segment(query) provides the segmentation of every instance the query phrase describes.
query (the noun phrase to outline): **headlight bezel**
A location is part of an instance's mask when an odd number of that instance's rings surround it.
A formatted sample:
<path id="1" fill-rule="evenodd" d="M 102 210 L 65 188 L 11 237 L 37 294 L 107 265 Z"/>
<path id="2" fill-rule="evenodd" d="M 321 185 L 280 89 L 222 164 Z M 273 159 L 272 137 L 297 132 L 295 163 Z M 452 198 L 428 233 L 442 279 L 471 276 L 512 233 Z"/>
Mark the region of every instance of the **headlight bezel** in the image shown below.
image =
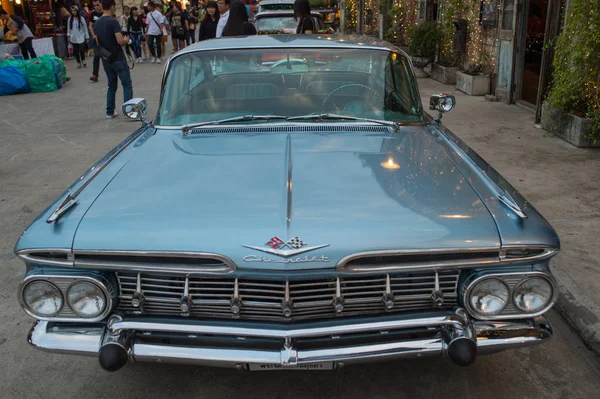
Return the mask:
<path id="1" fill-rule="evenodd" d="M 37 320 L 61 322 L 80 322 L 91 323 L 100 321 L 106 318 L 112 310 L 116 297 L 113 286 L 105 276 L 98 274 L 73 273 L 57 274 L 43 274 L 33 273 L 26 276 L 19 286 L 18 293 L 18 300 L 20 305 L 27 314 Z M 80 281 L 87 281 L 92 283 L 99 287 L 106 299 L 105 309 L 97 317 L 89 318 L 80 317 L 70 306 L 67 297 L 68 289 L 73 284 Z M 24 301 L 24 288 L 36 281 L 44 281 L 57 287 L 63 298 L 63 305 L 61 310 L 54 316 L 47 317 L 38 315 L 31 311 Z"/>
<path id="2" fill-rule="evenodd" d="M 464 306 L 472 317 L 482 320 L 495 320 L 518 319 L 531 318 L 542 315 L 552 308 L 556 301 L 559 295 L 558 286 L 555 279 L 549 272 L 532 270 L 525 272 L 487 272 L 483 271 L 474 274 L 465 280 L 462 293 L 462 301 Z M 507 306 L 498 314 L 482 314 L 471 307 L 470 300 L 471 294 L 473 289 L 477 284 L 486 279 L 498 279 L 504 282 L 509 289 L 509 294 Z M 530 278 L 541 278 L 547 281 L 552 289 L 552 294 L 549 300 L 545 306 L 536 312 L 525 312 L 518 308 L 514 303 L 514 297 L 515 289 Z"/>

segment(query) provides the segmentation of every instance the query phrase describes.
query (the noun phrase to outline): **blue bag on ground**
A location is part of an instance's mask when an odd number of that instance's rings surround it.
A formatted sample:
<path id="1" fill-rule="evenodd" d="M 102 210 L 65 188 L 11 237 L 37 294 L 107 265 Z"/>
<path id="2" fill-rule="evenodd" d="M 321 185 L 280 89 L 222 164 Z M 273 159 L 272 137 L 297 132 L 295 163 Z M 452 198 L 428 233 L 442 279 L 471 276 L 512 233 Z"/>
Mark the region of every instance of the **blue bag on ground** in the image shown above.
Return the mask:
<path id="1" fill-rule="evenodd" d="M 32 92 L 47 92 L 56 91 L 58 88 L 56 83 L 56 79 L 53 66 L 49 59 L 45 58 L 37 58 L 26 61 L 27 68 L 26 75 Z"/>
<path id="2" fill-rule="evenodd" d="M 1 61 L 0 62 L 0 68 L 9 67 L 9 66 L 16 67 L 20 70 L 26 75 L 26 66 L 25 61 L 12 58 L 7 58 Z"/>
<path id="3" fill-rule="evenodd" d="M 0 68 L 0 96 L 16 94 L 21 93 L 26 93 L 30 91 L 30 87 L 29 86 L 25 75 L 18 67 L 12 66 L 8 66 L 6 67 Z"/>
<path id="4" fill-rule="evenodd" d="M 62 88 L 63 83 L 66 82 L 66 68 L 63 60 L 55 56 L 51 55 L 45 55 L 40 58 L 46 59 L 52 63 L 56 77 L 56 81 L 58 89 Z"/>

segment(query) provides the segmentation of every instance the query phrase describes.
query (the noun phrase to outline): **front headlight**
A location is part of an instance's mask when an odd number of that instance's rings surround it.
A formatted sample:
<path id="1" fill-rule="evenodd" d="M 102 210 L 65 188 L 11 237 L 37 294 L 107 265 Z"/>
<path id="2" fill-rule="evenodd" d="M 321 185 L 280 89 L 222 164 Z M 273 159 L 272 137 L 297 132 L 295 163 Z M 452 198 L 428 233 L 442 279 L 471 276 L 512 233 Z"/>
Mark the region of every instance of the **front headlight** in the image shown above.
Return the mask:
<path id="1" fill-rule="evenodd" d="M 513 304 L 521 311 L 529 313 L 535 313 L 545 308 L 553 297 L 553 289 L 551 283 L 546 279 L 538 277 L 533 277 L 525 280 L 516 287 L 513 292 Z"/>
<path id="2" fill-rule="evenodd" d="M 106 308 L 107 301 L 104 292 L 94 283 L 87 281 L 79 281 L 72 284 L 67 291 L 67 302 L 74 313 L 83 318 L 95 318 L 102 314 Z"/>
<path id="3" fill-rule="evenodd" d="M 61 292 L 55 285 L 45 281 L 33 281 L 26 286 L 23 291 L 23 304 L 34 314 L 41 317 L 50 317 L 59 313 L 63 306 L 63 297 Z"/>
<path id="4" fill-rule="evenodd" d="M 500 313 L 507 306 L 510 295 L 509 289 L 503 281 L 493 278 L 488 278 L 479 282 L 471 289 L 469 301 L 470 301 L 471 308 L 482 315 L 494 315 Z"/>

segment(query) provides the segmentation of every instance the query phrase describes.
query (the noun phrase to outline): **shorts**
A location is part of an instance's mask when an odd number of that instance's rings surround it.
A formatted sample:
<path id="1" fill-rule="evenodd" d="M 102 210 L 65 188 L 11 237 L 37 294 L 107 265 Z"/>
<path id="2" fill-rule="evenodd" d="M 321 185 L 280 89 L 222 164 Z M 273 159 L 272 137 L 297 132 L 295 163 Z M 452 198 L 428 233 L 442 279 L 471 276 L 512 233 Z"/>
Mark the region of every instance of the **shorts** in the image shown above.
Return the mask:
<path id="1" fill-rule="evenodd" d="M 186 40 L 186 35 L 185 33 L 182 35 L 178 35 L 174 30 L 172 33 L 172 39 L 177 40 Z"/>

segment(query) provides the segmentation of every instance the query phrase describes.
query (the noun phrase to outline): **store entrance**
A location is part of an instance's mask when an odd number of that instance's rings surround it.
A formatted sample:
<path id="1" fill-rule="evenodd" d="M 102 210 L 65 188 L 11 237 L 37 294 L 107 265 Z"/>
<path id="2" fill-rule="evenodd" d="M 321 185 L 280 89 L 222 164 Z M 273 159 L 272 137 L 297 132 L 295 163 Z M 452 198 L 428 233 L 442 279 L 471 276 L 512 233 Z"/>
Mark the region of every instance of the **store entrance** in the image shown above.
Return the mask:
<path id="1" fill-rule="evenodd" d="M 519 99 L 534 106 L 537 102 L 538 91 L 542 66 L 542 59 L 544 47 L 544 35 L 546 28 L 546 17 L 548 6 L 548 0 L 529 0 L 528 11 L 526 17 L 523 21 L 526 25 L 522 31 L 525 35 L 524 60 L 524 64 L 522 70 L 521 87 Z"/>

